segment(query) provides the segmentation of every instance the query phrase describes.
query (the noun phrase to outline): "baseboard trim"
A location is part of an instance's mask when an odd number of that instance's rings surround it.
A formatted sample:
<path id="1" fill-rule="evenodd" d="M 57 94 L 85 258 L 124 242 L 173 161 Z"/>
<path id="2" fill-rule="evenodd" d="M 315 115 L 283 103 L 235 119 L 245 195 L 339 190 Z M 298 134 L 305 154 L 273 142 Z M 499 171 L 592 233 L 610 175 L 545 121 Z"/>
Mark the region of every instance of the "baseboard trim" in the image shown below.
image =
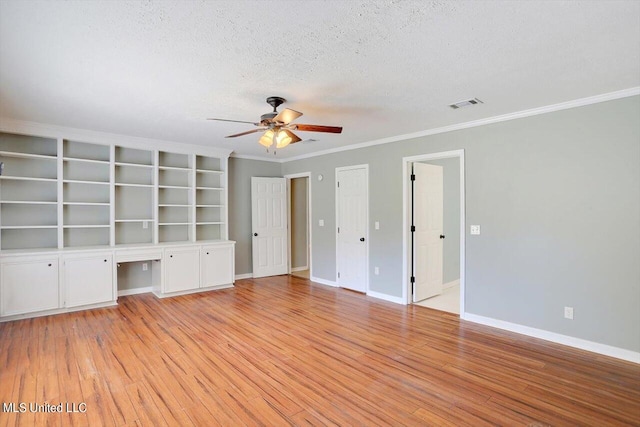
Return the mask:
<path id="1" fill-rule="evenodd" d="M 300 267 L 292 267 L 290 271 L 293 272 L 308 270 L 309 269 L 308 266 L 302 266 Z"/>
<path id="2" fill-rule="evenodd" d="M 586 340 L 530 327 L 474 314 L 468 313 L 464 313 L 460 318 L 464 320 L 521 334 L 588 351 L 595 353 L 620 359 L 635 363 L 640 364 L 640 352 L 636 352 Z"/>
<path id="3" fill-rule="evenodd" d="M 235 280 L 239 280 L 251 278 L 253 277 L 253 274 L 251 273 L 244 273 L 246 274 L 241 274 L 235 275 Z"/>
<path id="4" fill-rule="evenodd" d="M 365 294 L 368 296 L 386 301 L 398 304 L 405 305 L 405 302 L 404 302 L 402 297 L 398 297 L 373 291 L 369 291 Z"/>
<path id="5" fill-rule="evenodd" d="M 310 277 L 310 281 L 321 284 L 333 287 L 338 287 L 338 285 L 336 282 L 316 277 Z"/>
<path id="6" fill-rule="evenodd" d="M 125 296 L 140 294 L 145 293 L 149 293 L 153 292 L 153 287 L 142 287 L 140 288 L 128 289 L 122 290 L 118 290 L 118 297 Z"/>
<path id="7" fill-rule="evenodd" d="M 460 281 L 461 280 L 457 279 L 444 284 L 443 285 L 443 289 L 448 289 L 460 285 Z"/>

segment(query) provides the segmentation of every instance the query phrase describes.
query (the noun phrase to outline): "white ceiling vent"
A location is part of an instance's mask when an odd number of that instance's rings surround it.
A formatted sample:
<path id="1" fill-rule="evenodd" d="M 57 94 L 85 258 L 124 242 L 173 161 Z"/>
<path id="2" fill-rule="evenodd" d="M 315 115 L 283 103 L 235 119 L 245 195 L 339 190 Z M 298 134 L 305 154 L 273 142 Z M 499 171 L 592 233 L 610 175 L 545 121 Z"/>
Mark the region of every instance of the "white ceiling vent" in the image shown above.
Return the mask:
<path id="1" fill-rule="evenodd" d="M 482 101 L 477 98 L 473 98 L 473 99 L 466 100 L 454 103 L 449 105 L 452 109 L 458 109 L 464 107 L 483 103 Z"/>

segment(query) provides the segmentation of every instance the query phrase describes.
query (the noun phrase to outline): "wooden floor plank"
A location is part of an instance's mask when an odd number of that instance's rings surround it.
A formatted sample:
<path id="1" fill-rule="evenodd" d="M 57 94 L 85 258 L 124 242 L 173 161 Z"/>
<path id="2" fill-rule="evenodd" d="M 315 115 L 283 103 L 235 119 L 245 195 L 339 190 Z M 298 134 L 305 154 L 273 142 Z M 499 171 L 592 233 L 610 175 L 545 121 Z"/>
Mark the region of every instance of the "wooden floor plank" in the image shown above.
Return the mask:
<path id="1" fill-rule="evenodd" d="M 0 398 L 4 402 L 87 404 L 87 413 L 0 413 L 0 425 L 202 426 L 260 425 L 341 426 L 345 425 L 526 426 L 610 426 L 640 425 L 640 365 L 630 363 L 460 320 L 457 316 L 417 306 L 403 306 L 288 276 L 240 280 L 233 289 L 161 299 L 149 294 L 121 297 L 117 307 L 0 323 Z"/>

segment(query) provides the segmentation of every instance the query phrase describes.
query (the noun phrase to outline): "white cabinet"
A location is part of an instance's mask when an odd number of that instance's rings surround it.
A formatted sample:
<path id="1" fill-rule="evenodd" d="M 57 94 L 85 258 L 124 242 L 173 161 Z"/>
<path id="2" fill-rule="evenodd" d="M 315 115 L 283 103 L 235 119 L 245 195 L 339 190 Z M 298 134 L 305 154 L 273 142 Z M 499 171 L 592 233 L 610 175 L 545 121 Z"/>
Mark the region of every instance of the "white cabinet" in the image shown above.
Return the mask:
<path id="1" fill-rule="evenodd" d="M 112 252 L 107 253 L 97 254 L 96 253 L 73 256 L 65 256 L 63 259 L 63 269 L 65 300 L 64 307 L 73 307 L 107 302 L 114 300 L 113 259 Z"/>
<path id="2" fill-rule="evenodd" d="M 16 315 L 59 308 L 58 257 L 44 258 L 33 258 L 19 258 L 3 261 L 0 267 L 0 316 Z"/>
<path id="3" fill-rule="evenodd" d="M 186 247 L 166 249 L 164 259 L 162 260 L 164 273 L 163 293 L 169 293 L 196 289 L 200 287 L 200 272 L 199 268 L 200 262 L 200 246 L 194 246 L 192 247 Z"/>
<path id="4" fill-rule="evenodd" d="M 225 245 L 203 246 L 201 250 L 201 287 L 206 287 L 232 284 L 234 281 L 234 248 L 232 244 L 223 244 Z"/>

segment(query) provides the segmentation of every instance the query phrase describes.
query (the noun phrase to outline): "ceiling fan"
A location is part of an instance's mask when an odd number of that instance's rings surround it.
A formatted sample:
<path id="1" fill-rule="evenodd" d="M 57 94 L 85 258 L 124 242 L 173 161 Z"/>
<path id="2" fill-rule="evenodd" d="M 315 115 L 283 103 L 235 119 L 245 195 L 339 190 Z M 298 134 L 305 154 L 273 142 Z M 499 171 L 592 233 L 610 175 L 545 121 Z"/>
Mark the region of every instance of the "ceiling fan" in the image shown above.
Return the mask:
<path id="1" fill-rule="evenodd" d="M 295 124 L 291 122 L 303 115 L 303 113 L 287 108 L 280 112 L 277 111 L 278 106 L 287 101 L 281 97 L 273 96 L 267 98 L 266 102 L 273 107 L 273 111 L 262 115 L 259 122 L 244 121 L 214 118 L 206 119 L 209 120 L 251 124 L 259 128 L 235 134 L 226 136 L 226 138 L 233 138 L 258 132 L 264 131 L 264 133 L 258 142 L 269 150 L 270 147 L 274 146 L 274 154 L 276 149 L 286 147 L 287 145 L 301 141 L 301 139 L 291 131 L 304 131 L 334 133 L 342 133 L 342 127 L 305 124 Z"/>

